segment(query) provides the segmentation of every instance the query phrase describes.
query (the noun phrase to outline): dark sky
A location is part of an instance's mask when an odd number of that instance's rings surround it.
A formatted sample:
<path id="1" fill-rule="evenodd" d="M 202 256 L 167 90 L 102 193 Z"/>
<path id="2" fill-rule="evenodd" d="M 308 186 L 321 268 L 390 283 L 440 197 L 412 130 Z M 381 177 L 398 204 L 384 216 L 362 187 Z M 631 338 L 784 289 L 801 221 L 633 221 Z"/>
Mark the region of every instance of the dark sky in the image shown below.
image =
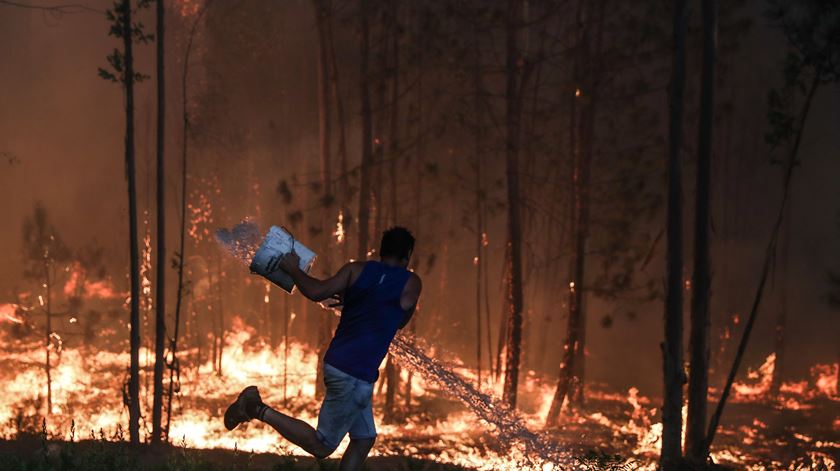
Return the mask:
<path id="1" fill-rule="evenodd" d="M 102 16 L 87 13 L 57 17 L 0 4 L 0 153 L 0 221 L 0 302 L 11 301 L 10 293 L 21 287 L 21 222 L 41 200 L 67 243 L 78 247 L 96 238 L 118 266 L 125 254 L 127 218 L 122 148 L 123 134 L 122 96 L 118 86 L 97 77 L 97 67 L 105 66 L 105 56 L 119 43 L 106 36 L 107 26 Z M 831 312 L 824 301 L 827 270 L 840 268 L 840 88 L 823 88 L 816 96 L 802 146 L 800 166 L 794 178 L 792 219 L 790 319 L 791 361 L 800 373 L 806 365 L 834 360 L 840 333 L 840 313 Z M 766 154 L 760 141 L 752 143 L 753 161 L 739 178 L 741 198 L 738 220 L 744 232 L 725 257 L 713 251 L 715 281 L 725 267 L 738 282 L 726 287 L 718 280 L 714 285 L 715 302 L 720 301 L 723 292 L 734 291 L 743 312 L 751 301 L 772 219 L 778 205 L 781 186 L 780 169 L 758 161 Z M 590 327 L 591 379 L 615 381 L 616 385 L 640 384 L 649 392 L 659 392 L 661 307 L 654 304 L 648 313 L 632 321 L 619 319 L 611 329 Z M 783 52 L 780 36 L 759 20 L 744 42 L 735 67 L 744 106 L 750 108 L 744 123 L 733 130 L 735 140 L 750 129 L 753 141 L 764 121 L 766 89 L 779 75 L 778 65 Z M 138 187 L 145 193 L 150 187 L 148 177 L 153 141 L 153 81 L 137 86 Z M 745 364 L 754 366 L 769 353 L 772 323 L 778 298 L 771 292 L 764 305 Z M 314 94 L 315 46 L 309 72 L 296 75 L 299 81 L 284 84 L 290 94 Z M 314 157 L 317 127 L 308 135 L 298 135 L 290 145 Z M 296 38 L 295 44 L 317 41 L 308 13 L 293 34 L 310 31 L 311 38 Z M 153 47 L 145 46 L 138 53 L 138 68 L 151 72 Z M 91 0 L 87 4 L 105 10 L 112 2 Z M 169 197 L 175 199 L 174 169 L 170 174 Z M 686 206 L 690 209 L 692 183 L 687 182 Z M 639 366 L 652 372 L 640 380 L 637 373 Z M 661 261 L 658 257 L 647 270 L 661 270 Z M 304 115 L 315 117 L 316 102 Z M 695 139 L 693 130 L 688 130 L 686 139 Z M 171 124 L 179 118 L 170 110 Z"/>

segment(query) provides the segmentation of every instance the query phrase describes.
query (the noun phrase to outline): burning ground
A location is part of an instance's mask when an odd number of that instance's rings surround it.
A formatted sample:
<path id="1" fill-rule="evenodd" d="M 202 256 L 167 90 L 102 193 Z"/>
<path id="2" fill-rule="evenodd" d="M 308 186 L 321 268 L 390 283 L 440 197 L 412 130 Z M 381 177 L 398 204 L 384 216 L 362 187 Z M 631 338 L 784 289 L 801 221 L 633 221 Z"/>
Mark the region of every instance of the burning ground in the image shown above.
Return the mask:
<path id="1" fill-rule="evenodd" d="M 661 429 L 656 399 L 640 395 L 637 389 L 611 391 L 604 384 L 588 387 L 585 406 L 564 414 L 561 427 L 543 433 L 543 423 L 553 392 L 553 381 L 530 372 L 523 383 L 520 414 L 512 414 L 492 399 L 502 385 L 484 380 L 481 394 L 465 392 L 476 382 L 475 372 L 448 353 L 399 339 L 394 353 L 402 360 L 403 385 L 412 371 L 411 391 L 401 390 L 395 395 L 399 404 L 393 417 L 383 418 L 384 384 L 378 384 L 374 407 L 380 434 L 374 456 L 406 456 L 477 469 L 551 469 L 550 460 L 559 468 L 595 469 L 612 464 L 634 469 L 655 469 Z M 20 309 L 6 304 L 3 309 L 2 373 L 0 413 L 3 439 L 12 441 L 42 434 L 44 423 L 48 442 L 87 439 L 121 441 L 129 415 L 123 401 L 128 356 L 123 345 L 125 336 L 115 329 L 98 332 L 98 342 L 112 348 L 90 348 L 71 341 L 53 344 L 52 409 L 47 416 L 43 343 L 21 334 Z M 170 437 L 185 448 L 238 450 L 242 453 L 270 453 L 276 459 L 262 462 L 276 463 L 305 453 L 285 442 L 266 425 L 251 423 L 226 433 L 219 417 L 230 400 L 245 385 L 258 384 L 267 403 L 315 424 L 318 404 L 315 398 L 316 353 L 297 341 L 271 348 L 240 320 L 234 318 L 232 331 L 226 336 L 220 373 L 210 361 L 181 369 L 179 387 L 173 401 Z M 769 391 L 774 361 L 772 355 L 735 386 L 735 396 L 724 419 L 723 428 L 712 454 L 715 462 L 738 469 L 835 469 L 840 457 L 840 400 L 835 389 L 837 369 L 832 365 L 815 365 L 809 378 L 783 384 L 779 396 L 771 399 Z M 152 400 L 149 384 L 153 354 L 141 349 L 143 371 L 142 394 L 145 420 Z M 182 351 L 180 361 L 184 364 L 196 364 L 197 350 Z M 454 372 L 451 376 L 436 374 L 426 353 L 433 353 L 435 365 Z M 534 434 L 514 429 L 517 420 Z M 487 399 L 483 406 L 471 403 L 479 395 Z M 142 427 L 147 440 L 151 426 L 144 421 Z"/>

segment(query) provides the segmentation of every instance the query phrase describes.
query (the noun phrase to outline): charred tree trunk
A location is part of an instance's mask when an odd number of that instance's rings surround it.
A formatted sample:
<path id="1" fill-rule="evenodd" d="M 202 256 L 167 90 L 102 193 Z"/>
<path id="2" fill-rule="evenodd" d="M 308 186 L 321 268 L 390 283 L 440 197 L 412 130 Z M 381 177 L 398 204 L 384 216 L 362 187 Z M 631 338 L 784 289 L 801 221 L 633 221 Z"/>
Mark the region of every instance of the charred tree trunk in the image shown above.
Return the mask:
<path id="1" fill-rule="evenodd" d="M 217 265 L 216 296 L 218 309 L 216 314 L 217 324 L 216 322 L 217 329 L 215 333 L 215 341 L 217 345 L 216 349 L 217 357 L 215 358 L 217 375 L 221 377 L 223 374 L 223 367 L 222 363 L 224 347 L 225 328 L 224 325 L 223 298 L 224 291 L 222 286 L 223 274 L 221 253 L 216 258 Z"/>
<path id="2" fill-rule="evenodd" d="M 391 69 L 392 81 L 391 88 L 389 126 L 390 124 L 388 153 L 389 161 L 389 208 L 391 225 L 397 225 L 399 220 L 397 197 L 397 161 L 400 152 L 399 145 L 399 106 L 400 92 L 399 88 L 400 58 L 399 54 L 400 36 L 400 26 L 398 22 L 398 1 L 394 0 L 390 5 L 391 47 Z"/>
<path id="3" fill-rule="evenodd" d="M 508 237 L 506 235 L 505 253 L 504 251 L 501 277 L 500 282 L 500 290 L 501 298 L 499 304 L 501 306 L 499 316 L 499 332 L 497 337 L 496 354 L 494 373 L 494 377 L 497 381 L 502 376 L 503 354 L 506 350 L 506 346 L 508 327 L 509 306 L 510 302 L 509 295 L 509 285 L 510 255 L 511 245 Z"/>
<path id="4" fill-rule="evenodd" d="M 575 64 L 574 71 L 576 88 L 574 92 L 575 109 L 580 111 L 578 119 L 573 121 L 572 149 L 574 162 L 572 176 L 573 200 L 570 225 L 573 229 L 573 254 L 570 265 L 569 294 L 569 314 L 567 331 L 557 388 L 546 421 L 547 427 L 555 424 L 567 396 L 581 405 L 584 401 L 584 389 L 583 384 L 585 326 L 586 322 L 584 307 L 586 251 L 589 228 L 589 187 L 594 140 L 594 127 L 598 94 L 598 82 L 600 74 L 600 53 L 606 0 L 601 0 L 598 6 L 598 16 L 596 20 L 596 37 L 594 50 L 590 51 L 588 31 L 583 27 L 575 49 Z M 578 25 L 582 24 L 582 7 L 578 8 Z"/>
<path id="5" fill-rule="evenodd" d="M 786 331 L 788 302 L 788 287 L 790 264 L 790 251 L 791 223 L 790 210 L 792 202 L 788 204 L 785 219 L 785 223 L 784 232 L 781 238 L 781 250 L 779 268 L 780 279 L 779 280 L 779 302 L 774 334 L 774 341 L 775 363 L 769 392 L 770 396 L 774 398 L 778 396 L 782 382 L 783 376 L 783 364 L 785 356 Z"/>
<path id="6" fill-rule="evenodd" d="M 569 306 L 566 339 L 564 344 L 557 387 L 545 423 L 546 427 L 555 426 L 573 379 L 573 370 L 579 344 L 580 326 L 580 305 L 582 288 L 580 281 L 576 283 L 579 261 L 582 269 L 584 265 L 577 247 L 581 232 L 579 228 L 581 222 L 580 213 L 582 200 L 581 183 L 582 158 L 581 143 L 581 117 L 583 113 L 578 111 L 581 107 L 579 79 L 581 49 L 585 47 L 586 32 L 582 30 L 582 5 L 578 2 L 577 23 L 578 32 L 575 45 L 572 74 L 575 88 L 571 101 L 570 128 L 570 148 L 572 156 L 571 181 L 572 195 L 569 216 L 573 243 L 572 256 L 570 261 L 568 286 L 569 292 L 568 302 Z"/>
<path id="7" fill-rule="evenodd" d="M 697 165 L 694 250 L 694 270 L 692 284 L 690 341 L 690 361 L 685 453 L 688 459 L 699 466 L 706 462 L 704 442 L 708 400 L 710 341 L 710 295 L 711 275 L 709 250 L 711 166 L 714 118 L 714 92 L 717 21 L 717 0 L 703 0 L 703 59 Z"/>
<path id="8" fill-rule="evenodd" d="M 132 39 L 133 26 L 130 0 L 122 0 L 119 6 L 121 12 L 124 54 L 124 79 L 126 123 L 125 136 L 125 158 L 129 207 L 130 307 L 130 368 L 128 389 L 129 423 L 129 437 L 132 444 L 139 444 L 139 427 L 140 411 L 139 378 L 140 319 L 139 312 L 140 290 L 138 229 L 137 220 L 137 202 L 134 131 L 134 70 L 132 46 Z"/>
<path id="9" fill-rule="evenodd" d="M 164 158 L 165 116 L 164 31 L 165 32 L 163 0 L 156 0 L 156 52 L 157 98 L 156 171 L 157 241 L 156 281 L 155 338 L 154 392 L 153 400 L 151 444 L 159 444 L 162 437 L 161 421 L 162 417 L 163 389 L 163 370 L 165 362 L 164 349 L 166 333 L 165 275 L 166 271 L 165 216 L 165 162 Z"/>
<path id="10" fill-rule="evenodd" d="M 49 252 L 45 252 L 44 257 L 44 282 L 46 289 L 45 314 L 46 318 L 45 333 L 45 371 L 47 383 L 47 407 L 45 416 L 50 416 L 52 412 L 51 354 L 52 336 L 52 311 L 51 307 L 52 289 L 52 279 L 50 271 L 50 267 Z"/>
<path id="11" fill-rule="evenodd" d="M 369 83 L 369 23 L 368 0 L 359 0 L 360 33 L 360 83 L 362 130 L 361 142 L 362 146 L 358 222 L 359 226 L 358 259 L 363 261 L 367 259 L 370 210 L 370 176 L 373 157 L 372 146 L 372 122 Z"/>
<path id="12" fill-rule="evenodd" d="M 374 77 L 376 85 L 374 100 L 375 119 L 373 133 L 373 185 L 372 190 L 373 196 L 374 224 L 373 236 L 371 241 L 372 249 L 378 251 L 377 241 L 381 235 L 383 222 L 384 164 L 385 133 L 386 119 L 386 101 L 388 65 L 387 61 L 389 48 L 387 38 L 386 25 L 382 22 L 376 43 L 380 46 L 376 49 L 377 68 Z"/>
<path id="13" fill-rule="evenodd" d="M 321 175 L 323 196 L 321 202 L 322 206 L 321 223 L 323 237 L 322 258 L 323 262 L 322 268 L 326 276 L 331 276 L 330 240 L 332 217 L 331 211 L 333 199 L 331 167 L 331 127 L 330 76 L 329 49 L 327 31 L 327 24 L 331 15 L 331 6 L 329 0 L 315 0 L 316 20 L 319 41 L 318 82 L 320 156 L 321 166 Z M 323 359 L 326 352 L 332 329 L 332 316 L 325 313 L 319 316 L 318 341 L 318 360 L 316 380 L 316 395 L 320 397 L 324 394 L 323 373 Z"/>
<path id="14" fill-rule="evenodd" d="M 475 259 L 476 289 L 475 293 L 476 309 L 476 367 L 478 384 L 481 388 L 482 380 L 481 374 L 482 368 L 482 277 L 484 260 L 482 256 L 484 225 L 482 210 L 483 192 L 481 174 L 482 147 L 481 143 L 483 138 L 481 112 L 482 101 L 481 72 L 481 61 L 479 43 L 480 34 L 476 25 L 473 35 L 474 44 L 473 87 L 474 99 L 473 103 L 475 120 L 473 132 L 474 142 L 475 200 L 476 234 Z M 489 324 L 485 327 L 489 330 Z"/>
<path id="15" fill-rule="evenodd" d="M 329 55 L 329 68 L 331 92 L 335 106 L 338 129 L 337 153 L 339 161 L 340 178 L 338 180 L 338 192 L 341 196 L 341 223 L 343 232 L 347 224 L 347 219 L 352 220 L 352 212 L 349 208 L 350 200 L 352 196 L 350 190 L 348 170 L 346 136 L 346 131 L 343 102 L 340 91 L 336 54 L 332 30 L 332 16 L 327 18 L 325 32 Z M 346 260 L 350 257 L 346 234 L 338 241 L 341 245 L 342 260 Z"/>
<path id="16" fill-rule="evenodd" d="M 674 4 L 673 29 L 674 37 L 672 71 L 669 94 L 669 151 L 667 163 L 668 186 L 667 221 L 666 288 L 664 321 L 663 364 L 664 394 L 662 413 L 663 424 L 660 465 L 664 471 L 680 469 L 682 460 L 681 446 L 683 389 L 685 378 L 683 363 L 683 291 L 682 273 L 683 269 L 682 248 L 682 162 L 681 155 L 685 76 L 685 47 L 688 17 L 687 0 L 676 0 Z"/>
<path id="17" fill-rule="evenodd" d="M 518 37 L 523 21 L 523 8 L 521 0 L 508 0 L 506 26 L 506 142 L 505 146 L 508 212 L 507 229 L 510 247 L 508 296 L 509 300 L 507 344 L 503 400 L 513 408 L 516 408 L 520 357 L 521 355 L 523 298 L 522 269 L 519 170 L 519 159 L 521 106 L 522 98 L 520 93 L 523 73 L 518 42 Z"/>

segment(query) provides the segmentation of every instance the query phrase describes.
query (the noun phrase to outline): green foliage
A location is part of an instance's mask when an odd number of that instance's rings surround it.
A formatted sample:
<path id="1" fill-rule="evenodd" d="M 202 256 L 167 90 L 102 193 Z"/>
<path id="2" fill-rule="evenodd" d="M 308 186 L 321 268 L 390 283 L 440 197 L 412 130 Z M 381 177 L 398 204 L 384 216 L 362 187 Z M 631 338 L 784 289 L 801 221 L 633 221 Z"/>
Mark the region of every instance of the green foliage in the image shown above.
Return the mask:
<path id="1" fill-rule="evenodd" d="M 799 69 L 808 68 L 821 76 L 821 80 L 833 82 L 840 79 L 840 4 L 834 0 L 801 0 L 794 2 L 787 0 L 769 0 L 766 15 L 770 21 L 784 32 L 789 44 L 794 50 L 799 62 Z"/>
<path id="2" fill-rule="evenodd" d="M 110 69 L 98 67 L 98 76 L 104 80 L 116 83 L 125 83 L 125 52 L 115 48 L 106 58 Z M 124 36 L 126 11 L 131 2 L 115 0 L 112 8 L 106 11 L 106 17 L 110 24 L 108 35 L 121 40 Z M 154 34 L 145 33 L 143 22 L 132 22 L 131 29 L 132 42 L 146 44 L 154 40 Z M 140 0 L 132 11 L 132 18 L 138 10 L 147 9 L 153 0 Z M 150 76 L 134 71 L 133 78 L 135 82 L 141 82 Z"/>
<path id="3" fill-rule="evenodd" d="M 770 129 L 765 136 L 766 142 L 774 149 L 789 143 L 800 131 L 797 127 L 798 115 L 791 111 L 795 103 L 809 92 L 809 81 L 814 86 L 840 80 L 840 3 L 828 0 L 804 0 L 796 3 L 783 0 L 770 0 L 766 15 L 773 25 L 782 30 L 786 37 L 791 50 L 785 58 L 783 65 L 783 84 L 780 89 L 772 89 L 768 94 L 768 121 Z"/>

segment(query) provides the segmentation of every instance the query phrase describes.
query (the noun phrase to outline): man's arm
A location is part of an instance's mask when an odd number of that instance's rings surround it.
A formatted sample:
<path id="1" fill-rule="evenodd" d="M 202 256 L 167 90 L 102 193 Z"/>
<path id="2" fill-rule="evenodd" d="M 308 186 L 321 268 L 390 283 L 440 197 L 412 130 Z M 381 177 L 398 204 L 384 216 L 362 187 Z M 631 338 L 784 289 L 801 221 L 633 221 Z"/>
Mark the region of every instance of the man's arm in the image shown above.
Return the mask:
<path id="1" fill-rule="evenodd" d="M 400 299 L 400 306 L 405 312 L 403 320 L 399 328 L 402 329 L 409 323 L 416 309 L 422 289 L 422 283 L 420 278 L 417 274 L 412 273 L 404 288 L 403 292 Z"/>
<path id="2" fill-rule="evenodd" d="M 300 259 L 296 253 L 292 252 L 285 255 L 276 262 L 272 268 L 280 268 L 290 275 L 302 294 L 309 299 L 316 302 L 322 301 L 341 293 L 350 285 L 355 266 L 359 262 L 354 262 L 346 264 L 333 276 L 327 279 L 323 280 L 318 279 L 311 276 L 299 268 L 299 263 Z"/>

